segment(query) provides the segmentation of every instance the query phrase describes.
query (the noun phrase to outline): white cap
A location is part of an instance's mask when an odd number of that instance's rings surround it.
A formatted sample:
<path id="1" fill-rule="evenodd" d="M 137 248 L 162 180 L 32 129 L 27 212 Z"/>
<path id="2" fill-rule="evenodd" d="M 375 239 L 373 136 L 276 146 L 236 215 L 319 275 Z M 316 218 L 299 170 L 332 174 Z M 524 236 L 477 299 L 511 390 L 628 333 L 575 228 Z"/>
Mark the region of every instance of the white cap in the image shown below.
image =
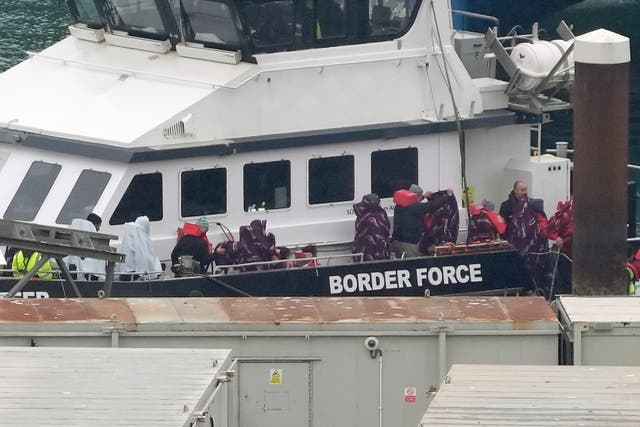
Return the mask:
<path id="1" fill-rule="evenodd" d="M 579 63 L 594 64 L 620 64 L 630 62 L 630 42 L 629 38 L 605 29 L 598 29 L 575 38 L 574 51 L 574 60 Z"/>

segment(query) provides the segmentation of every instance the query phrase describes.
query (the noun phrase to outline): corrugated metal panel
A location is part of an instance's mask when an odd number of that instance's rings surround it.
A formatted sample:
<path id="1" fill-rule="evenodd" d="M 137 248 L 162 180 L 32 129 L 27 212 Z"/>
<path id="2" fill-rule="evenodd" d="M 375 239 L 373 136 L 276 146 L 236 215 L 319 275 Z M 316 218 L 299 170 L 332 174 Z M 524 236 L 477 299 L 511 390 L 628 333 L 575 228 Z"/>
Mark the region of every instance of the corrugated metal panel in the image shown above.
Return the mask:
<path id="1" fill-rule="evenodd" d="M 229 356 L 231 350 L 157 349 L 66 348 L 6 348 L 0 348 L 0 424 L 10 426 L 26 425 L 39 426 L 180 426 L 187 425 L 198 401 L 214 391 L 216 374 Z"/>
<path id="2" fill-rule="evenodd" d="M 559 304 L 571 322 L 592 322 L 596 323 L 605 322 L 640 322 L 640 298 L 624 296 L 622 297 L 585 297 L 563 296 L 559 298 Z"/>
<path id="3" fill-rule="evenodd" d="M 640 426 L 640 367 L 534 366 L 473 365 L 454 365 L 429 407 L 420 426 L 463 426 L 474 425 L 497 426 L 618 426 L 624 425 Z"/>
<path id="4" fill-rule="evenodd" d="M 543 298 L 513 297 L 443 297 L 421 298 L 417 297 L 337 298 L 275 298 L 165 298 L 157 299 L 145 298 L 117 299 L 50 299 L 0 300 L 0 329 L 9 330 L 17 323 L 42 326 L 44 322 L 53 322 L 59 325 L 67 323 L 94 323 L 101 325 L 114 319 L 120 324 L 168 325 L 173 324 L 209 325 L 214 324 L 252 324 L 264 327 L 309 324 L 339 327 L 344 324 L 365 326 L 372 325 L 396 327 L 401 324 L 448 322 L 500 323 L 508 325 L 509 329 L 549 329 L 549 323 L 556 323 L 556 317 Z"/>

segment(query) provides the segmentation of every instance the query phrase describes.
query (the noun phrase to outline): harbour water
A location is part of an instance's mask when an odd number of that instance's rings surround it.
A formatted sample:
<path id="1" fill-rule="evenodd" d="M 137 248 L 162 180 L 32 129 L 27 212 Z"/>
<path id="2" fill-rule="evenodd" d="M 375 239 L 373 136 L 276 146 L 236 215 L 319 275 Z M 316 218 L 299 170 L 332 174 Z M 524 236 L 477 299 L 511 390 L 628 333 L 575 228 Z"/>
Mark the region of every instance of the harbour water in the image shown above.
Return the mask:
<path id="1" fill-rule="evenodd" d="M 552 8 L 547 0 L 536 2 L 540 8 L 524 7 L 532 3 L 528 0 L 498 0 L 504 3 L 504 16 L 500 16 L 502 35 L 518 22 L 527 31 L 533 22 L 540 22 L 543 38 L 555 37 L 555 29 L 561 18 L 573 25 L 575 34 L 581 34 L 599 28 L 605 28 L 627 36 L 631 39 L 632 56 L 631 73 L 630 134 L 630 163 L 640 164 L 640 61 L 635 58 L 640 49 L 640 0 L 583 0 L 562 9 L 547 13 Z M 25 58 L 27 51 L 39 51 L 64 37 L 67 32 L 68 17 L 62 0 L 1 0 L 0 5 L 0 71 L 3 71 Z M 547 148 L 552 147 L 554 141 L 562 140 L 571 142 L 572 122 L 570 113 L 554 114 L 554 122 L 545 126 L 544 144 Z M 631 173 L 631 178 L 640 181 L 640 174 L 635 176 Z M 604 143 L 602 151 L 607 151 Z M 507 11 L 508 6 L 513 12 Z M 492 9 L 487 12 L 497 12 Z M 475 2 L 480 5 L 484 2 Z"/>

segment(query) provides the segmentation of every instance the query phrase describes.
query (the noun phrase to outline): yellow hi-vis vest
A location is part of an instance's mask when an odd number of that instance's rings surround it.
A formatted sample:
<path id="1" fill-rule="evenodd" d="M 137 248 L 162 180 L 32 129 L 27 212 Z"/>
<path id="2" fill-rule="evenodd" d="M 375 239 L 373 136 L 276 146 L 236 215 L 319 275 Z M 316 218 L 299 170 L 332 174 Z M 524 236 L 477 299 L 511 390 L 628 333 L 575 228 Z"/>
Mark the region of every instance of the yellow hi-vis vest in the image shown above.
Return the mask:
<path id="1" fill-rule="evenodd" d="M 29 258 L 25 259 L 23 251 L 19 251 L 13 255 L 12 268 L 14 277 L 23 277 L 26 272 L 34 268 L 36 264 L 41 257 L 38 252 L 33 252 Z M 44 279 L 52 279 L 53 275 L 51 272 L 52 268 L 51 264 L 48 260 L 36 274 L 34 277 L 38 277 Z"/>

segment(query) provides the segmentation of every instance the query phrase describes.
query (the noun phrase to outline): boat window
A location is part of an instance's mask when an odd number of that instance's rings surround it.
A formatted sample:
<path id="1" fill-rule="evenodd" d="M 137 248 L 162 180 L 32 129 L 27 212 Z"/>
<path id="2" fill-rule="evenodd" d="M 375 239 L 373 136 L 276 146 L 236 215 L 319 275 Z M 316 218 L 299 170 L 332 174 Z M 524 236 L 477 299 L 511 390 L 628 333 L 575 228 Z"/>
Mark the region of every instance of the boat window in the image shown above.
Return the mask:
<path id="1" fill-rule="evenodd" d="M 161 173 L 150 173 L 148 174 L 141 174 L 134 176 L 109 221 L 109 224 L 116 225 L 134 221 L 139 216 L 145 216 L 149 217 L 150 221 L 159 221 L 163 218 L 162 177 Z"/>
<path id="2" fill-rule="evenodd" d="M 315 31 L 317 40 L 345 37 L 346 33 L 346 0 L 315 0 L 316 20 Z"/>
<path id="3" fill-rule="evenodd" d="M 174 2 L 172 7 L 173 13 L 182 30 L 186 41 L 200 43 L 206 46 L 238 49 L 241 44 L 241 26 L 233 5 L 224 0 L 183 0 Z"/>
<path id="4" fill-rule="evenodd" d="M 295 30 L 296 40 L 298 44 L 307 45 L 312 44 L 314 40 L 323 40 L 341 38 L 346 35 L 347 22 L 346 5 L 346 0 L 299 0 L 295 5 Z"/>
<path id="5" fill-rule="evenodd" d="M 85 169 L 81 173 L 56 220 L 57 224 L 70 224 L 73 219 L 78 218 L 86 218 L 93 210 L 104 190 L 111 176 L 109 173 L 96 171 Z"/>
<path id="6" fill-rule="evenodd" d="M 162 39 L 166 39 L 166 31 L 159 11 L 154 0 L 107 0 L 104 2 L 107 15 L 113 29 L 127 31 L 130 35 Z"/>
<path id="7" fill-rule="evenodd" d="M 181 174 L 181 213 L 182 217 L 190 217 L 226 213 L 227 209 L 227 172 L 225 168 L 215 168 L 213 169 L 186 171 Z"/>
<path id="8" fill-rule="evenodd" d="M 68 8 L 73 20 L 76 22 L 87 24 L 91 28 L 98 29 L 103 27 L 103 21 L 100 15 L 100 13 L 95 0 L 67 0 Z"/>
<path id="9" fill-rule="evenodd" d="M 310 205 L 347 201 L 353 201 L 354 197 L 354 156 L 350 155 L 310 159 L 308 176 L 309 188 L 308 201 Z"/>
<path id="10" fill-rule="evenodd" d="M 240 11 L 243 17 L 244 29 L 245 34 L 254 50 L 259 52 L 278 50 L 283 50 L 292 46 L 294 41 L 293 0 L 274 0 L 270 1 L 254 0 L 243 0 L 239 2 Z"/>
<path id="11" fill-rule="evenodd" d="M 371 192 L 376 194 L 381 198 L 392 197 L 396 190 L 404 188 L 408 189 L 411 184 L 418 183 L 418 153 L 417 148 L 405 148 L 407 149 L 384 150 L 373 152 L 371 156 Z"/>
<path id="12" fill-rule="evenodd" d="M 244 167 L 244 210 L 248 212 L 264 209 L 280 209 L 290 207 L 290 194 L 291 181 L 290 162 L 283 160 L 271 162 L 246 164 Z"/>
<path id="13" fill-rule="evenodd" d="M 60 165 L 37 161 L 32 163 L 27 173 L 7 209 L 4 215 L 4 219 L 28 221 L 32 221 L 35 218 L 45 199 L 49 193 L 61 169 Z"/>
<path id="14" fill-rule="evenodd" d="M 369 0 L 369 27 L 370 35 L 374 36 L 389 35 L 396 35 L 404 32 L 412 22 L 415 8 L 416 10 L 416 0 Z"/>

